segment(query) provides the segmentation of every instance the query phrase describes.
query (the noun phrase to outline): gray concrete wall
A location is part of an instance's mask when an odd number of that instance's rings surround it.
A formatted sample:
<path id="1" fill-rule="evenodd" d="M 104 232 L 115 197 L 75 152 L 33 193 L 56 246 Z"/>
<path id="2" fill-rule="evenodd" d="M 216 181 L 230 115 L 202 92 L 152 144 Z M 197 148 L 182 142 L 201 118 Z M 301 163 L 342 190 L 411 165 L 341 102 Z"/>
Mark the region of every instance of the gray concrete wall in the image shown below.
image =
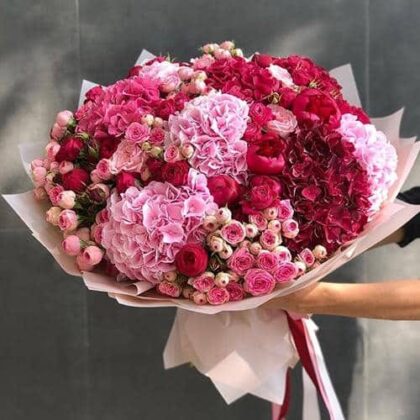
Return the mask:
<path id="1" fill-rule="evenodd" d="M 143 46 L 156 53 L 170 51 L 173 56 L 185 59 L 195 54 L 198 46 L 206 42 L 233 39 L 249 53 L 256 50 L 281 55 L 297 53 L 310 55 L 329 69 L 351 61 L 364 104 L 373 116 L 382 116 L 404 105 L 408 108 L 403 121 L 403 135 L 420 133 L 420 30 L 420 3 L 415 0 L 195 0 L 42 0 L 0 0 L 0 189 L 4 193 L 28 190 L 30 186 L 20 166 L 16 144 L 46 139 L 53 116 L 62 108 L 75 108 L 81 78 L 109 84 L 124 75 Z M 269 407 L 264 401 L 247 397 L 227 407 L 212 385 L 194 370 L 186 366 L 167 372 L 163 371 L 161 354 L 174 313 L 171 309 L 135 310 L 121 306 L 102 295 L 87 292 L 77 279 L 64 275 L 46 251 L 42 249 L 2 200 L 0 210 L 0 420 L 68 420 L 201 419 L 268 419 Z M 420 367 L 419 362 L 420 328 L 418 323 L 350 320 L 342 318 L 316 317 L 321 328 L 320 337 L 334 384 L 349 420 L 415 420 L 419 418 Z M 394 246 L 373 251 L 351 263 L 330 278 L 339 281 L 367 281 L 420 276 L 419 242 L 404 251 Z M 300 389 L 295 387 L 292 419 L 299 419 Z M 419 184 L 420 165 L 418 161 L 408 185 Z"/>

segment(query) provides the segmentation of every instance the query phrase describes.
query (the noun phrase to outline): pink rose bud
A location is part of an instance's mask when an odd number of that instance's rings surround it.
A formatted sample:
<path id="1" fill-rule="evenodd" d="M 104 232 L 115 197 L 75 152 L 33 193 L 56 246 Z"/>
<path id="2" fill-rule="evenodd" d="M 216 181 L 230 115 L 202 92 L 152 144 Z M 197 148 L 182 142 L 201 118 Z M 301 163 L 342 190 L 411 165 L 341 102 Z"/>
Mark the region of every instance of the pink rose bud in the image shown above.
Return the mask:
<path id="1" fill-rule="evenodd" d="M 42 159 L 33 159 L 31 163 L 31 171 L 32 171 L 37 167 L 45 167 L 45 163 L 47 163 Z"/>
<path id="2" fill-rule="evenodd" d="M 220 48 L 224 49 L 225 50 L 231 50 L 235 48 L 235 44 L 231 41 L 225 41 L 220 44 Z"/>
<path id="3" fill-rule="evenodd" d="M 280 243 L 279 235 L 271 230 L 267 230 L 263 232 L 262 232 L 259 240 L 263 248 L 267 249 L 268 250 L 274 250 Z"/>
<path id="4" fill-rule="evenodd" d="M 207 294 L 207 301 L 212 305 L 220 305 L 225 303 L 228 302 L 229 298 L 229 294 L 226 288 L 218 287 L 213 287 Z"/>
<path id="5" fill-rule="evenodd" d="M 74 164 L 71 162 L 66 161 L 62 161 L 59 165 L 58 168 L 58 172 L 63 175 L 73 170 L 74 168 Z"/>
<path id="6" fill-rule="evenodd" d="M 166 162 L 173 163 L 179 161 L 182 157 L 179 149 L 177 145 L 172 144 L 167 147 L 164 152 L 164 159 Z"/>
<path id="7" fill-rule="evenodd" d="M 307 267 L 311 267 L 314 263 L 315 262 L 315 258 L 314 255 L 310 249 L 306 248 L 300 252 L 298 256 L 301 261 L 304 262 Z"/>
<path id="8" fill-rule="evenodd" d="M 71 111 L 67 110 L 62 110 L 64 111 L 59 112 L 56 117 L 56 123 L 60 126 L 66 128 L 73 119 L 73 114 Z"/>
<path id="9" fill-rule="evenodd" d="M 240 276 L 236 273 L 233 271 L 228 271 L 228 273 L 230 277 L 230 282 L 238 282 L 240 280 Z"/>
<path id="10" fill-rule="evenodd" d="M 247 237 L 251 239 L 255 238 L 259 233 L 259 231 L 256 225 L 251 223 L 245 226 L 246 234 Z"/>
<path id="11" fill-rule="evenodd" d="M 100 224 L 105 223 L 109 221 L 109 217 L 108 212 L 106 208 L 104 208 L 96 214 L 95 219 L 95 223 Z"/>
<path id="12" fill-rule="evenodd" d="M 72 210 L 67 209 L 62 211 L 61 212 L 58 218 L 58 224 L 59 228 L 63 231 L 71 231 L 76 229 L 78 225 L 78 217 L 76 213 Z"/>
<path id="13" fill-rule="evenodd" d="M 100 263 L 103 257 L 104 253 L 104 251 L 98 247 L 93 245 L 92 245 L 85 248 L 82 253 L 82 259 L 88 264 L 92 265 L 92 266 L 96 265 Z"/>
<path id="14" fill-rule="evenodd" d="M 61 185 L 57 185 L 48 190 L 48 194 L 51 202 L 54 206 L 58 206 L 60 195 L 64 190 L 62 186 Z"/>
<path id="15" fill-rule="evenodd" d="M 59 193 L 57 200 L 57 204 L 64 209 L 71 209 L 75 206 L 76 200 L 76 195 L 73 191 L 67 190 L 69 191 L 63 191 Z"/>
<path id="16" fill-rule="evenodd" d="M 278 216 L 278 209 L 274 207 L 272 207 L 264 210 L 263 213 L 267 220 L 271 220 L 269 221 L 276 219 Z"/>
<path id="17" fill-rule="evenodd" d="M 280 262 L 289 262 L 292 260 L 292 256 L 290 251 L 287 247 L 283 246 L 278 246 L 272 251 L 276 254 L 279 261 Z"/>
<path id="18" fill-rule="evenodd" d="M 231 57 L 232 56 L 230 52 L 230 51 L 225 50 L 221 48 L 214 50 L 214 55 L 216 59 L 227 59 Z"/>
<path id="19" fill-rule="evenodd" d="M 257 227 L 259 231 L 262 231 L 266 229 L 268 224 L 267 219 L 260 213 L 256 214 L 254 214 L 249 216 L 249 221 Z"/>
<path id="20" fill-rule="evenodd" d="M 217 47 L 218 49 L 219 47 L 219 45 L 214 43 L 210 44 L 207 44 L 205 45 L 201 48 L 204 53 L 209 54 L 213 53 Z"/>
<path id="21" fill-rule="evenodd" d="M 81 240 L 86 242 L 90 241 L 90 230 L 88 227 L 84 227 L 76 230 L 73 234 L 75 234 Z"/>
<path id="22" fill-rule="evenodd" d="M 55 160 L 55 157 L 60 149 L 60 145 L 57 142 L 53 141 L 48 143 L 45 149 L 47 157 L 49 160 L 51 162 Z"/>
<path id="23" fill-rule="evenodd" d="M 97 164 L 95 170 L 94 170 L 99 178 L 103 180 L 108 180 L 112 177 L 110 160 L 108 159 L 101 159 Z"/>
<path id="24" fill-rule="evenodd" d="M 213 236 L 210 240 L 209 246 L 212 251 L 215 252 L 220 252 L 224 249 L 226 245 L 224 240 L 222 238 L 215 236 Z"/>
<path id="25" fill-rule="evenodd" d="M 110 195 L 110 189 L 108 185 L 101 183 L 96 183 L 98 184 L 90 185 L 87 190 L 89 194 L 89 197 L 94 201 L 98 203 L 101 203 L 107 200 L 107 199 Z"/>
<path id="26" fill-rule="evenodd" d="M 178 298 L 181 294 L 182 290 L 181 286 L 176 283 L 172 282 L 163 281 L 157 285 L 157 288 L 158 292 L 164 295 L 169 296 L 174 298 Z"/>
<path id="27" fill-rule="evenodd" d="M 58 162 L 54 161 L 52 161 L 49 168 L 50 172 L 54 172 L 52 173 L 57 174 L 59 171 L 59 166 L 60 164 Z"/>
<path id="28" fill-rule="evenodd" d="M 51 130 L 50 134 L 51 138 L 55 140 L 59 140 L 63 135 L 66 129 L 66 127 L 63 127 L 59 125 L 56 123 L 54 123 Z"/>
<path id="29" fill-rule="evenodd" d="M 163 127 L 164 123 L 163 119 L 159 117 L 155 117 L 153 123 L 153 127 L 155 128 L 159 128 Z"/>
<path id="30" fill-rule="evenodd" d="M 218 253 L 219 257 L 225 260 L 229 259 L 232 255 L 233 254 L 233 250 L 232 247 L 226 244 L 223 250 L 219 252 Z"/>
<path id="31" fill-rule="evenodd" d="M 204 71 L 198 70 L 200 71 L 195 71 L 193 76 L 194 80 L 203 80 L 203 81 L 207 79 L 207 75 L 205 71 Z"/>
<path id="32" fill-rule="evenodd" d="M 194 148 L 191 144 L 187 143 L 187 144 L 182 145 L 181 150 L 181 154 L 187 159 L 191 158 L 193 156 L 194 152 Z"/>
<path id="33" fill-rule="evenodd" d="M 232 215 L 231 211 L 227 208 L 225 207 L 221 207 L 223 208 L 218 209 L 215 216 L 219 224 L 225 224 L 231 221 L 232 219 Z"/>
<path id="34" fill-rule="evenodd" d="M 179 68 L 178 73 L 179 76 L 182 81 L 187 81 L 191 79 L 193 75 L 194 71 L 192 68 L 183 66 Z"/>
<path id="35" fill-rule="evenodd" d="M 316 245 L 314 249 L 313 250 L 313 254 L 315 258 L 321 260 L 326 258 L 327 256 L 327 251 L 325 247 L 321 245 Z"/>
<path id="36" fill-rule="evenodd" d="M 92 271 L 94 268 L 94 266 L 88 263 L 84 258 L 82 253 L 76 256 L 76 262 L 78 266 L 78 268 L 82 271 Z"/>
<path id="37" fill-rule="evenodd" d="M 243 241 L 239 244 L 239 248 L 249 248 L 251 244 L 251 241 L 249 240 L 245 240 Z"/>
<path id="38" fill-rule="evenodd" d="M 70 235 L 66 237 L 62 243 L 62 247 L 65 253 L 72 256 L 77 256 L 80 252 L 82 248 L 81 246 L 81 242 L 79 237 L 75 235 Z"/>
<path id="39" fill-rule="evenodd" d="M 211 216 L 207 216 L 204 218 L 203 225 L 204 229 L 208 232 L 213 232 L 217 230 L 219 226 L 219 224 L 216 218 L 217 217 L 209 215 Z"/>
<path id="40" fill-rule="evenodd" d="M 46 221 L 56 226 L 58 226 L 59 221 L 59 217 L 61 213 L 62 209 L 59 207 L 51 207 L 46 213 Z"/>
<path id="41" fill-rule="evenodd" d="M 90 236 L 93 240 L 95 242 L 99 245 L 102 241 L 102 237 L 103 227 L 105 225 L 97 225 L 96 223 L 92 225 L 90 229 Z"/>
<path id="42" fill-rule="evenodd" d="M 253 255 L 257 255 L 262 251 L 262 247 L 260 243 L 256 242 L 254 244 L 253 242 L 249 248 L 249 250 Z"/>
<path id="43" fill-rule="evenodd" d="M 194 293 L 194 289 L 192 287 L 188 286 L 187 286 L 183 288 L 182 293 L 183 297 L 187 299 L 192 299 L 193 293 Z"/>
<path id="44" fill-rule="evenodd" d="M 298 277 L 306 272 L 306 264 L 301 261 L 298 260 L 294 262 L 294 263 L 298 270 Z"/>
<path id="45" fill-rule="evenodd" d="M 141 120 L 142 123 L 151 126 L 153 125 L 154 119 L 153 115 L 149 114 L 147 114 L 143 116 Z"/>
<path id="46" fill-rule="evenodd" d="M 177 278 L 177 272 L 175 271 L 170 271 L 168 272 L 164 272 L 163 275 L 164 280 L 170 282 L 174 282 Z"/>
<path id="47" fill-rule="evenodd" d="M 278 207 L 278 217 L 281 222 L 292 218 L 294 213 L 294 211 L 292 206 L 290 202 L 290 200 L 281 200 Z"/>
<path id="48" fill-rule="evenodd" d="M 43 187 L 38 187 L 34 189 L 33 192 L 35 199 L 40 201 L 45 199 L 49 196 L 48 195 L 46 191 Z"/>
<path id="49" fill-rule="evenodd" d="M 188 85 L 189 87 L 189 93 L 194 94 L 201 94 L 205 92 L 206 88 L 207 87 L 205 82 L 202 80 L 194 80 Z"/>
<path id="50" fill-rule="evenodd" d="M 36 167 L 32 170 L 32 179 L 36 187 L 42 187 L 44 184 L 45 186 L 47 171 L 44 167 L 40 166 Z"/>
<path id="51" fill-rule="evenodd" d="M 244 53 L 243 53 L 242 49 L 238 48 L 235 49 L 231 51 L 232 56 L 237 57 L 244 57 Z"/>
<path id="52" fill-rule="evenodd" d="M 192 296 L 192 298 L 195 304 L 199 305 L 203 305 L 207 303 L 207 298 L 205 293 L 200 293 L 202 292 L 195 291 Z"/>
<path id="53" fill-rule="evenodd" d="M 236 220 L 234 220 L 227 223 L 222 227 L 221 232 L 221 237 L 228 243 L 232 245 L 237 245 L 245 239 L 246 235 L 245 228 L 242 223 Z"/>
<path id="54" fill-rule="evenodd" d="M 209 291 L 214 285 L 214 281 L 215 275 L 211 272 L 206 272 L 195 278 L 190 279 L 189 282 L 191 281 L 191 285 L 198 291 L 202 293 L 205 293 Z"/>
<path id="55" fill-rule="evenodd" d="M 268 229 L 272 231 L 277 233 L 281 231 L 282 225 L 281 227 L 281 222 L 278 220 L 271 220 L 268 224 Z"/>
<path id="56" fill-rule="evenodd" d="M 289 220 L 285 220 L 282 224 L 282 232 L 285 237 L 290 239 L 294 238 L 298 235 L 299 231 L 298 223 L 295 220 L 291 219 L 287 219 Z"/>
<path id="57" fill-rule="evenodd" d="M 230 275 L 227 273 L 217 273 L 215 279 L 214 278 L 214 283 L 219 287 L 226 287 L 229 283 L 230 279 Z"/>

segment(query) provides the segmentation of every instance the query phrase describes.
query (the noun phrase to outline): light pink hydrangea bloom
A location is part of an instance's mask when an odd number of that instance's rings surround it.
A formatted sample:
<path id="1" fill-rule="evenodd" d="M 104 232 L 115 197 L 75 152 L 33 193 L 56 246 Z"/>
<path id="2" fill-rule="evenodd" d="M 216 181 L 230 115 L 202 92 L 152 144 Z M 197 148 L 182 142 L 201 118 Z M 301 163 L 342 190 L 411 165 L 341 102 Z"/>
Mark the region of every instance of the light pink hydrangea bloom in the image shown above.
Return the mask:
<path id="1" fill-rule="evenodd" d="M 107 210 L 109 221 L 104 223 L 102 233 L 102 244 L 106 251 L 108 257 L 118 270 L 131 279 L 145 280 L 155 284 L 161 281 L 163 273 L 175 270 L 175 257 L 180 248 L 187 243 L 204 241 L 206 233 L 202 226 L 205 216 L 214 212 L 217 208 L 207 187 L 205 177 L 190 169 L 188 185 L 177 188 L 168 183 L 152 182 L 142 189 L 131 187 L 119 198 L 117 194 L 112 195 L 108 201 Z"/>
<path id="2" fill-rule="evenodd" d="M 342 114 L 339 130 L 344 139 L 352 143 L 355 148 L 355 155 L 359 163 L 367 172 L 371 188 L 371 195 L 369 199 L 371 203 L 370 214 L 372 215 L 378 211 L 388 195 L 388 190 L 397 178 L 396 170 L 398 157 L 395 149 L 385 136 L 383 132 L 376 130 L 375 126 L 371 124 L 364 124 L 358 120 L 356 116 L 352 114 Z"/>
<path id="3" fill-rule="evenodd" d="M 247 167 L 246 161 L 247 143 L 241 139 L 246 129 L 249 108 L 246 102 L 231 95 L 214 92 L 206 96 L 200 96 L 188 103 L 179 115 L 172 115 L 169 119 L 169 125 L 172 141 L 181 144 L 191 144 L 195 150 L 189 161 L 192 166 L 209 177 L 224 174 L 229 175 L 239 182 L 245 183 Z"/>

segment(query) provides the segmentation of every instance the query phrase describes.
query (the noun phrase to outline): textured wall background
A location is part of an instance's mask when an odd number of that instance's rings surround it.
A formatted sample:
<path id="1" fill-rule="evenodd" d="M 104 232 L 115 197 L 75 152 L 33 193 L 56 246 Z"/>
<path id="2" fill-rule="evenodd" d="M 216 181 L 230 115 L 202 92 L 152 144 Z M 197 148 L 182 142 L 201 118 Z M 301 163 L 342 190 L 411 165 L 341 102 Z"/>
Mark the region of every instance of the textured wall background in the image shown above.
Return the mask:
<path id="1" fill-rule="evenodd" d="M 19 163 L 17 144 L 47 138 L 49 128 L 56 111 L 75 107 L 82 77 L 101 83 L 109 83 L 124 75 L 143 46 L 156 53 L 170 51 L 173 56 L 186 59 L 196 53 L 196 48 L 206 42 L 233 39 L 248 52 L 256 50 L 280 55 L 294 53 L 308 54 L 328 68 L 352 62 L 364 105 L 374 117 L 388 114 L 405 105 L 407 109 L 403 122 L 403 134 L 407 136 L 420 133 L 420 72 L 419 33 L 420 2 L 413 0 L 372 0 L 189 0 L 45 0 L 36 2 L 27 0 L 0 0 L 0 186 L 3 193 L 30 189 Z M 17 217 L 0 201 L 0 418 L 9 420 L 32 419 L 90 420 L 137 419 L 268 419 L 269 404 L 248 396 L 227 407 L 211 384 L 189 366 L 163 372 L 161 354 L 174 314 L 170 309 L 135 310 L 119 305 L 102 295 L 87 292 L 77 279 L 64 275 L 51 258 L 36 242 Z M 320 336 L 332 378 L 349 420 L 415 420 L 419 418 L 420 366 L 418 362 L 420 331 L 417 323 L 373 321 L 318 317 Z M 369 252 L 333 275 L 334 280 L 358 282 L 420 276 L 420 241 L 404 251 L 393 246 Z M 299 392 L 296 388 L 291 419 L 299 419 Z M 419 184 L 420 165 L 418 161 L 408 184 Z"/>

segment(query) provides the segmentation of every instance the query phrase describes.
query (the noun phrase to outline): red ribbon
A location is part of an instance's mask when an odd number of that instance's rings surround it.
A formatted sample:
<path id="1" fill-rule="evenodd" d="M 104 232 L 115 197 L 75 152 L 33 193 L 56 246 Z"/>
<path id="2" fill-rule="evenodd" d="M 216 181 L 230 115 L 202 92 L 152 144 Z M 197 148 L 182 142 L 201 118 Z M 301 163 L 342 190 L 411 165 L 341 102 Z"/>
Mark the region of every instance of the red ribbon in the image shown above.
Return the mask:
<path id="1" fill-rule="evenodd" d="M 309 348 L 305 332 L 305 327 L 303 321 L 300 319 L 294 319 L 286 312 L 289 328 L 293 338 L 302 366 L 305 370 L 320 394 L 323 395 L 321 391 L 321 386 L 319 383 L 312 360 L 310 356 Z M 287 414 L 290 404 L 291 391 L 290 374 L 290 368 L 287 373 L 285 397 L 279 414 L 277 420 L 284 420 Z"/>

